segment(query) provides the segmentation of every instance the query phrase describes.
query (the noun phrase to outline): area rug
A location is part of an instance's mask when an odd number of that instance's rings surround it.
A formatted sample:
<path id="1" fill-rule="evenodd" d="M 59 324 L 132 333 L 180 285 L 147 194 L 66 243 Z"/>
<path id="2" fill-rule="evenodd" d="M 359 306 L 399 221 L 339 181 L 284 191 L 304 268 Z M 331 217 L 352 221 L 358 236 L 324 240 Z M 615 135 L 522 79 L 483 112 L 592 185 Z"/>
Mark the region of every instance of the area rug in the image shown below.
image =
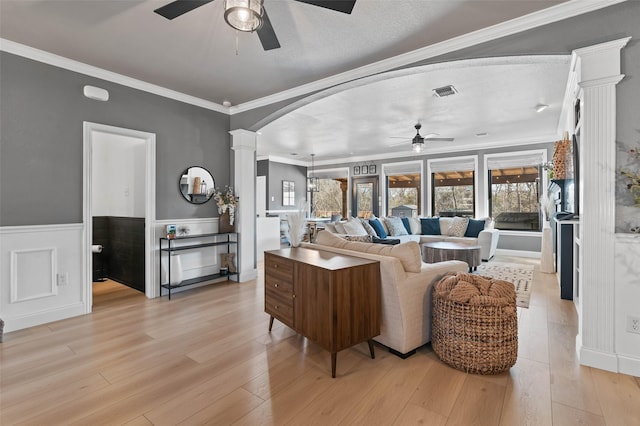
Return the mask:
<path id="1" fill-rule="evenodd" d="M 511 282 L 515 285 L 516 295 L 516 302 L 518 307 L 528 308 L 530 300 L 534 266 L 521 264 L 498 262 L 490 262 L 479 265 L 474 273 Z"/>

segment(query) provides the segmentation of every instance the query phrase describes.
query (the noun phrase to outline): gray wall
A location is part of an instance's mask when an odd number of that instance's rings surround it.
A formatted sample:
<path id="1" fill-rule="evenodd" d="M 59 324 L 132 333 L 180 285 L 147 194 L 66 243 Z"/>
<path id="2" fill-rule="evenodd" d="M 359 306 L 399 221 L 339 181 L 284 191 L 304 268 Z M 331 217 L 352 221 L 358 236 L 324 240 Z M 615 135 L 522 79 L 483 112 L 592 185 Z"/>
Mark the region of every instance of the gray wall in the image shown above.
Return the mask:
<path id="1" fill-rule="evenodd" d="M 0 200 L 0 226 L 81 223 L 83 200 L 83 120 L 148 132 L 156 133 L 156 219 L 199 218 L 218 216 L 214 201 L 199 206 L 187 203 L 178 192 L 178 179 L 183 169 L 193 165 L 203 166 L 213 174 L 218 187 L 230 183 L 230 154 L 229 117 L 223 114 L 48 65 L 5 52 L 0 52 Z M 88 84 L 104 88 L 110 92 L 110 100 L 106 102 L 93 101 L 82 95 L 83 86 Z"/>
<path id="2" fill-rule="evenodd" d="M 306 200 L 306 180 L 307 168 L 303 166 L 291 165 L 272 161 L 268 161 L 267 198 L 267 210 L 296 210 L 298 205 L 302 200 Z M 295 196 L 296 206 L 282 206 L 282 181 L 286 180 L 295 182 Z"/>

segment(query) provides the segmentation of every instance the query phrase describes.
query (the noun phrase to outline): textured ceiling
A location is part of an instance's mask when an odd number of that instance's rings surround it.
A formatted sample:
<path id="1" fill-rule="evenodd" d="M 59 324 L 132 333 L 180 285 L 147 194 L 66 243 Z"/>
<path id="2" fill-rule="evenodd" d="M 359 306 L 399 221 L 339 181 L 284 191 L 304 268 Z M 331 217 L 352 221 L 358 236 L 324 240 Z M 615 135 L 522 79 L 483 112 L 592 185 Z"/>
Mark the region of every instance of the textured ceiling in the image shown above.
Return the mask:
<path id="1" fill-rule="evenodd" d="M 279 100 L 331 87 L 305 100 L 296 109 L 263 127 L 258 137 L 258 154 L 308 161 L 310 152 L 316 153 L 318 164 L 348 157 L 395 156 L 408 155 L 416 121 L 423 123 L 422 134 L 437 133 L 441 137 L 455 138 L 454 143 L 426 142 L 427 152 L 448 152 L 497 144 L 552 140 L 556 131 L 568 70 L 568 57 L 504 58 L 454 62 L 380 74 L 392 68 L 385 60 L 403 58 L 421 49 L 549 8 L 584 3 L 580 1 L 544 0 L 414 0 L 358 0 L 351 16 L 291 0 L 265 0 L 265 6 L 282 48 L 264 52 L 256 34 L 237 33 L 223 21 L 223 0 L 216 0 L 169 22 L 152 11 L 170 1 L 70 0 L 0 0 L 0 38 L 18 43 L 217 104 L 229 101 L 235 108 Z M 459 91 L 457 96 L 441 99 L 433 97 L 430 89 L 452 83 Z M 533 110 L 537 103 L 550 104 L 550 108 L 539 114 Z M 487 132 L 488 136 L 479 139 L 475 134 Z"/>

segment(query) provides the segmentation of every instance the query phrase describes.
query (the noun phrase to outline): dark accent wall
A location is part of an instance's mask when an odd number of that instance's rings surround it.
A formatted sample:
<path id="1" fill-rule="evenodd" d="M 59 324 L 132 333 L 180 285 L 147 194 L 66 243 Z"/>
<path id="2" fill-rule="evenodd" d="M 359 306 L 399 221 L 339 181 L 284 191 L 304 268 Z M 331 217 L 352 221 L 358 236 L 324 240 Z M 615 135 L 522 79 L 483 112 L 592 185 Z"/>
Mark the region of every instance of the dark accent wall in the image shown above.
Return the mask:
<path id="1" fill-rule="evenodd" d="M 306 200 L 306 183 L 307 167 L 301 166 L 293 165 L 269 161 L 268 168 L 267 190 L 268 210 L 293 210 L 297 209 L 298 203 L 302 200 Z M 295 182 L 295 196 L 296 206 L 282 206 L 282 181 L 286 180 Z M 270 200 L 274 197 L 274 201 Z"/>
<path id="2" fill-rule="evenodd" d="M 156 134 L 156 216 L 157 220 L 214 217 L 218 215 L 215 203 L 193 205 L 184 200 L 177 190 L 177 182 L 182 171 L 191 165 L 203 166 L 213 174 L 217 185 L 222 187 L 230 182 L 230 152 L 229 117 L 224 114 L 38 62 L 5 52 L 0 52 L 0 125 L 1 131 L 0 158 L 0 226 L 82 223 L 83 213 L 83 121 L 87 121 L 148 132 Z M 91 100 L 83 96 L 83 86 L 89 84 L 109 90 L 110 98 L 107 102 Z"/>
<path id="3" fill-rule="evenodd" d="M 109 278 L 142 292 L 145 292 L 145 246 L 144 241 L 145 219 L 141 218 L 104 216 L 93 218 L 93 244 L 99 244 L 103 246 L 103 253 L 93 254 L 93 278 Z"/>

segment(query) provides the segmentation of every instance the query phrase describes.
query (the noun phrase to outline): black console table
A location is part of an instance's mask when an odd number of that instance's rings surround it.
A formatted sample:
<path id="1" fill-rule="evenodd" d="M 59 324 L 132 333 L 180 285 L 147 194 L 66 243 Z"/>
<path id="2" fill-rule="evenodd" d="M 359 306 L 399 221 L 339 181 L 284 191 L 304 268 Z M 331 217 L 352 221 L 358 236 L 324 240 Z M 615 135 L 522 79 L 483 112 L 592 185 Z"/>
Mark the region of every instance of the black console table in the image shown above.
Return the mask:
<path id="1" fill-rule="evenodd" d="M 162 288 L 168 289 L 168 298 L 171 299 L 171 290 L 177 288 L 190 286 L 207 281 L 211 281 L 223 278 L 228 280 L 232 277 L 238 277 L 238 272 L 229 272 L 225 274 L 218 273 L 201 276 L 185 280 L 177 284 L 171 285 L 171 255 L 176 252 L 201 249 L 207 247 L 219 246 L 225 248 L 227 253 L 232 253 L 231 246 L 238 246 L 238 233 L 209 233 L 207 234 L 202 234 L 182 236 L 171 238 L 162 237 L 159 239 L 160 251 L 160 269 L 159 282 L 160 297 L 162 297 Z M 167 264 L 167 284 L 162 284 L 162 260 L 164 252 L 168 255 Z M 189 243 L 189 240 L 195 239 L 203 240 L 207 242 Z"/>

